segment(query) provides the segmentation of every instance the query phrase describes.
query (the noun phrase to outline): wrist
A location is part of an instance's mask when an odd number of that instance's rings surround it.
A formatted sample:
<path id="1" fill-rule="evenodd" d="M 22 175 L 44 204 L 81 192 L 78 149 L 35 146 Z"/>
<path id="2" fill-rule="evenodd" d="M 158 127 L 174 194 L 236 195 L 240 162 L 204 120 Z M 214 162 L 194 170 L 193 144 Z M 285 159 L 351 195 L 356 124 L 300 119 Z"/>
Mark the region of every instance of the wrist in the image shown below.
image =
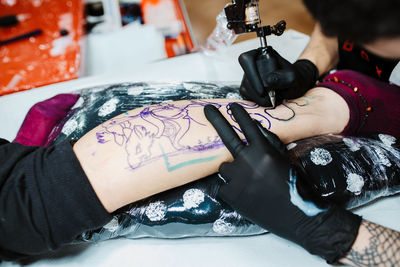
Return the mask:
<path id="1" fill-rule="evenodd" d="M 308 87 L 311 88 L 314 86 L 319 78 L 319 71 L 317 67 L 311 60 L 307 59 L 298 59 L 294 64 L 302 73 L 303 75 L 301 76 L 307 76 L 309 82 L 308 83 Z"/>
<path id="2" fill-rule="evenodd" d="M 354 214 L 349 211 L 336 207 L 331 207 L 328 211 L 316 216 L 310 230 L 305 232 L 312 233 L 307 235 L 302 235 L 302 241 L 300 243 L 306 250 L 312 254 L 317 255 L 325 259 L 330 264 L 338 262 L 342 258 L 348 253 L 356 240 L 362 219 L 360 216 Z"/>

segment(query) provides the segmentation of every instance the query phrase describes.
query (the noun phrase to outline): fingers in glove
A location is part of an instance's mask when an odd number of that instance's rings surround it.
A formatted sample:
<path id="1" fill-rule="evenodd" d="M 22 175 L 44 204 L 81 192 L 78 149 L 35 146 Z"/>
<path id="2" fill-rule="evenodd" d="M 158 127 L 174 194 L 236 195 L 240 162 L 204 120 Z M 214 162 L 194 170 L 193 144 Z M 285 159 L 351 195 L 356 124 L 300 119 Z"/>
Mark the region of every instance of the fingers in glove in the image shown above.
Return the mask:
<path id="1" fill-rule="evenodd" d="M 238 123 L 242 131 L 245 136 L 248 143 L 250 144 L 262 138 L 262 135 L 257 125 L 253 120 L 248 113 L 241 105 L 237 103 L 230 104 L 230 108 L 234 117 Z"/>
<path id="2" fill-rule="evenodd" d="M 255 91 L 259 96 L 264 95 L 265 95 L 264 89 L 260 75 L 259 75 L 256 63 L 256 59 L 260 52 L 258 49 L 256 49 L 244 53 L 239 56 L 239 63 L 244 71 L 245 75 L 247 78 L 251 86 L 247 89 L 251 89 Z"/>
<path id="3" fill-rule="evenodd" d="M 222 141 L 233 156 L 235 158 L 238 154 L 245 146 L 245 145 L 242 141 L 229 123 L 216 107 L 212 105 L 205 105 L 204 112 L 207 119 L 213 126 L 217 132 L 220 137 Z"/>
<path id="4" fill-rule="evenodd" d="M 230 163 L 226 162 L 222 163 L 219 169 L 219 174 L 224 178 L 227 183 L 221 185 L 218 192 L 218 196 L 226 202 L 233 206 L 238 199 L 242 191 L 246 188 L 245 184 L 247 179 L 241 179 L 243 176 L 237 177 L 237 168 L 235 168 L 235 163 Z M 231 177 L 236 177 L 236 179 L 231 179 Z"/>
<path id="5" fill-rule="evenodd" d="M 266 94 L 262 96 L 257 94 L 253 87 L 250 83 L 246 76 L 244 74 L 241 85 L 239 90 L 241 95 L 246 99 L 253 101 L 259 105 L 266 107 L 271 107 L 272 105 L 271 101 L 268 95 L 269 94 Z"/>
<path id="6" fill-rule="evenodd" d="M 274 88 L 276 90 L 282 90 L 287 89 L 294 83 L 295 79 L 296 79 L 295 74 L 291 69 L 282 69 L 271 72 L 265 78 L 268 85 L 268 87 Z"/>
<path id="7" fill-rule="evenodd" d="M 269 143 L 283 155 L 286 151 L 286 147 L 282 142 L 277 135 L 263 127 L 261 123 L 257 121 L 255 121 L 257 125 L 257 126 L 264 137 Z"/>
<path id="8" fill-rule="evenodd" d="M 276 59 L 278 63 L 280 69 L 284 69 L 289 67 L 293 64 L 291 63 L 283 57 L 275 50 L 271 47 L 270 46 L 268 51 L 269 51 Z"/>

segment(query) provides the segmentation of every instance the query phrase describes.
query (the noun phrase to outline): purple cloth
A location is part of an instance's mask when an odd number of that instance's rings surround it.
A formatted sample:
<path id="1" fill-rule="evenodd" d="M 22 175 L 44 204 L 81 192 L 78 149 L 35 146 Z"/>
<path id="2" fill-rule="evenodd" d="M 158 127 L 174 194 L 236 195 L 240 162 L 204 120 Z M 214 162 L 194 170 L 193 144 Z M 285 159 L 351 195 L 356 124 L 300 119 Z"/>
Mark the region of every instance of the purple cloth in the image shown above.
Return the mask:
<path id="1" fill-rule="evenodd" d="M 396 85 L 381 81 L 354 71 L 347 70 L 343 70 L 328 75 L 324 77 L 324 81 L 318 84 L 318 86 L 329 88 L 342 96 L 349 106 L 350 114 L 350 118 L 348 123 L 342 133 L 344 135 L 367 134 L 382 133 L 391 135 L 397 138 L 400 138 L 400 87 Z"/>
<path id="2" fill-rule="evenodd" d="M 43 146 L 46 144 L 47 138 L 57 123 L 64 118 L 79 98 L 79 94 L 60 94 L 51 98 L 35 104 L 28 112 L 13 142 L 19 143 L 23 145 L 34 146 Z"/>

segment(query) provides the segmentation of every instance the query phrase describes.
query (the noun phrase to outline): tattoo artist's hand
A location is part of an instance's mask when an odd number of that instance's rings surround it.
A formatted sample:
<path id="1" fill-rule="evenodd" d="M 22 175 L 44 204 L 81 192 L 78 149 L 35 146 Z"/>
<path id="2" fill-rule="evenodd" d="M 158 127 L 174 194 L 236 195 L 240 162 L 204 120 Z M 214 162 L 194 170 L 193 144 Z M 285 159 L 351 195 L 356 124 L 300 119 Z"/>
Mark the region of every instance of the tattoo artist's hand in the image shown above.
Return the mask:
<path id="1" fill-rule="evenodd" d="M 313 202 L 304 200 L 298 192 L 296 181 L 301 179 L 301 174 L 289 162 L 285 153 L 285 148 L 277 136 L 263 128 L 260 124 L 252 119 L 242 106 L 234 102 L 231 106 L 232 113 L 247 141 L 247 144 L 242 141 L 231 126 L 215 106 L 209 105 L 205 106 L 205 114 L 220 136 L 222 140 L 234 158 L 233 162 L 226 162 L 221 165 L 219 170 L 226 183 L 221 185 L 218 196 L 246 218 L 275 234 L 299 244 L 313 254 L 316 254 L 333 263 L 343 257 L 350 248 L 357 235 L 361 219 L 359 216 L 333 206 L 329 206 L 325 209 L 318 208 Z"/>
<path id="2" fill-rule="evenodd" d="M 303 95 L 314 86 L 318 78 L 318 68 L 310 61 L 305 59 L 299 60 L 294 63 L 290 63 L 271 47 L 252 50 L 244 53 L 239 56 L 239 62 L 244 71 L 244 75 L 240 89 L 241 95 L 245 98 L 253 101 L 262 106 L 272 106 L 268 94 L 269 91 L 274 90 L 276 95 L 276 99 L 278 103 L 285 99 L 292 99 L 297 98 Z"/>

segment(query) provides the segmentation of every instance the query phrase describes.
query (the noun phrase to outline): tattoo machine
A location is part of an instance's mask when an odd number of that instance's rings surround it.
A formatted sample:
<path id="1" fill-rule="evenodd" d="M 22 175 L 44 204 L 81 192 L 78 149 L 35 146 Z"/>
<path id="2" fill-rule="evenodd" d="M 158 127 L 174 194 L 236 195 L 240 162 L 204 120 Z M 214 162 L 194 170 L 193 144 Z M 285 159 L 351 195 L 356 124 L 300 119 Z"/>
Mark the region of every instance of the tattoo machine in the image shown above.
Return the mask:
<path id="1" fill-rule="evenodd" d="M 264 87 L 266 87 L 265 80 L 265 76 L 271 72 L 277 69 L 277 63 L 275 58 L 271 54 L 271 47 L 268 47 L 267 43 L 266 36 L 273 34 L 278 36 L 282 35 L 286 28 L 286 23 L 283 19 L 273 26 L 262 26 L 259 10 L 258 0 L 232 0 L 232 3 L 230 3 L 224 8 L 228 23 L 227 24 L 227 28 L 234 31 L 237 34 L 256 32 L 258 37 L 260 38 L 261 45 L 260 50 L 261 52 L 256 61 L 257 70 L 261 78 Z M 276 103 L 275 91 L 271 90 L 268 93 L 273 108 Z"/>

